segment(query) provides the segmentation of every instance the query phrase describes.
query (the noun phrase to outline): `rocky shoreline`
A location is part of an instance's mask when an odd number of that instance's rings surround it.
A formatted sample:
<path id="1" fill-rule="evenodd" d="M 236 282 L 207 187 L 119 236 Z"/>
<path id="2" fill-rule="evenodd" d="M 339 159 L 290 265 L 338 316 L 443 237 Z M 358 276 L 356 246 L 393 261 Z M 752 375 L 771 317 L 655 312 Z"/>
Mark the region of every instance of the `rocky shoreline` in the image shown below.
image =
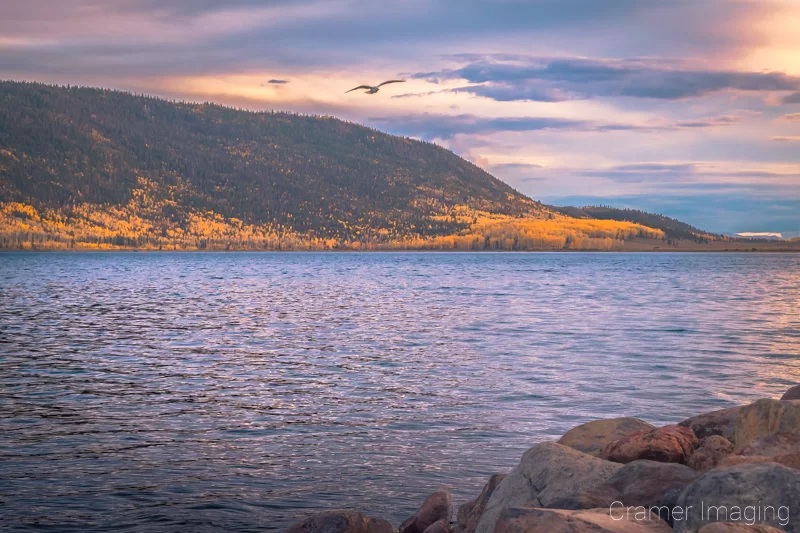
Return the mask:
<path id="1" fill-rule="evenodd" d="M 507 474 L 492 475 L 477 498 L 460 505 L 456 513 L 449 490 L 441 489 L 428 496 L 416 513 L 395 530 L 389 522 L 352 511 L 330 511 L 311 516 L 291 526 L 285 533 L 494 533 L 769 533 L 782 531 L 800 533 L 800 384 L 788 390 L 780 400 L 762 399 L 751 404 L 700 414 L 674 425 L 658 428 L 634 417 L 592 421 L 569 430 L 558 442 L 541 442 L 525 452 L 518 466 Z"/>

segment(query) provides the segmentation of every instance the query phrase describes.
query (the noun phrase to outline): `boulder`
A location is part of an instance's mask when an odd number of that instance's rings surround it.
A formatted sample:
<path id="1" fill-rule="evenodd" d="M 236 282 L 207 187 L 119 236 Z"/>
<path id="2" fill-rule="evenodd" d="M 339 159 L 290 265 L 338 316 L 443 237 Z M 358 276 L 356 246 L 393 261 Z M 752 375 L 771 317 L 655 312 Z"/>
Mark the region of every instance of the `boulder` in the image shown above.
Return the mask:
<path id="1" fill-rule="evenodd" d="M 655 429 L 655 426 L 636 418 L 626 417 L 593 421 L 583 424 L 572 429 L 562 436 L 558 443 L 588 454 L 597 456 L 607 444 L 633 433 Z"/>
<path id="2" fill-rule="evenodd" d="M 722 460 L 733 453 L 734 445 L 727 439 L 721 436 L 711 436 L 701 439 L 699 447 L 690 458 L 687 465 L 698 471 L 705 471 L 714 468 L 720 464 Z"/>
<path id="3" fill-rule="evenodd" d="M 489 499 L 476 529 L 476 533 L 490 533 L 494 532 L 496 522 L 503 510 L 512 507 L 550 507 L 553 503 L 570 495 L 590 489 L 604 482 L 623 466 L 578 451 L 553 442 L 543 442 L 526 451 L 517 467 L 501 481 Z"/>
<path id="4" fill-rule="evenodd" d="M 712 522 L 751 522 L 773 526 L 791 533 L 800 533 L 800 497 L 800 472 L 774 463 L 761 464 L 748 464 L 714 469 L 701 475 L 683 491 L 676 504 L 687 511 L 683 520 L 674 521 L 674 532 L 679 533 L 693 532 Z"/>
<path id="5" fill-rule="evenodd" d="M 775 463 L 773 458 L 762 456 L 752 456 L 730 455 L 721 460 L 718 466 L 720 468 L 745 464 Z"/>
<path id="6" fill-rule="evenodd" d="M 457 513 L 457 523 L 456 530 L 458 533 L 462 533 L 466 531 L 467 525 L 469 521 L 470 516 L 477 503 L 477 497 L 459 506 Z"/>
<path id="7" fill-rule="evenodd" d="M 664 463 L 648 460 L 638 460 L 629 463 L 619 470 L 607 481 L 607 485 L 617 490 L 620 496 L 619 500 L 628 506 L 645 506 L 657 504 L 663 501 L 667 493 L 674 489 L 682 489 L 695 480 L 699 474 L 691 468 L 680 464 L 670 463 Z"/>
<path id="8" fill-rule="evenodd" d="M 800 384 L 799 384 L 792 387 L 785 392 L 781 398 L 781 400 L 800 400 Z"/>
<path id="9" fill-rule="evenodd" d="M 771 526 L 759 525 L 749 525 L 741 523 L 722 522 L 712 523 L 701 528 L 698 533 L 783 533 L 782 531 Z"/>
<path id="10" fill-rule="evenodd" d="M 578 509 L 609 508 L 613 502 L 621 502 L 627 506 L 673 506 L 683 488 L 696 479 L 700 474 L 689 467 L 674 463 L 664 463 L 647 460 L 638 460 L 627 464 L 610 477 L 606 482 L 586 491 L 564 498 L 553 503 L 552 507 L 562 509 Z"/>
<path id="11" fill-rule="evenodd" d="M 404 522 L 399 529 L 399 533 L 424 533 L 427 528 L 440 520 L 445 520 L 448 524 L 453 513 L 453 507 L 451 493 L 447 490 L 439 490 L 430 495 L 415 514 Z"/>
<path id="12" fill-rule="evenodd" d="M 737 406 L 707 413 L 695 416 L 687 419 L 679 423 L 679 426 L 691 428 L 698 439 L 702 439 L 713 436 L 720 436 L 732 441 L 739 414 L 741 408 Z"/>
<path id="13" fill-rule="evenodd" d="M 773 457 L 791 456 L 795 456 L 800 453 L 800 433 L 776 433 L 765 437 L 758 438 L 752 441 L 740 451 L 740 455 L 757 455 Z"/>
<path id="14" fill-rule="evenodd" d="M 457 522 L 461 532 L 466 533 L 474 533 L 480 519 L 492 494 L 493 494 L 500 482 L 507 476 L 499 474 L 494 474 L 487 482 L 478 498 L 463 505 L 459 508 Z"/>
<path id="15" fill-rule="evenodd" d="M 574 511 L 555 509 L 521 508 L 512 507 L 504 510 L 499 517 L 493 533 L 671 533 L 671 529 L 668 524 L 655 517 L 637 520 L 633 513 L 622 512 L 618 515 L 612 516 L 608 508 Z"/>
<path id="16" fill-rule="evenodd" d="M 800 469 L 800 433 L 789 434 L 785 433 L 777 433 L 754 439 L 737 454 L 724 463 L 728 465 L 735 464 L 763 462 L 775 462 L 791 468 Z"/>
<path id="17" fill-rule="evenodd" d="M 448 521 L 443 519 L 435 522 L 429 526 L 424 530 L 424 533 L 452 533 L 452 529 Z"/>
<path id="18" fill-rule="evenodd" d="M 800 433 L 800 401 L 782 401 L 771 399 L 763 399 L 741 408 L 737 422 L 733 440 L 735 453 L 740 453 L 752 440 L 777 433 Z"/>
<path id="19" fill-rule="evenodd" d="M 611 461 L 622 463 L 628 463 L 636 460 L 645 459 L 662 462 L 686 464 L 699 444 L 697 439 L 691 428 L 676 426 L 667 426 L 657 429 L 631 434 L 607 445 L 602 451 L 600 456 Z"/>
<path id="20" fill-rule="evenodd" d="M 553 502 L 548 506 L 549 508 L 567 510 L 584 510 L 600 508 L 607 508 L 614 502 L 620 500 L 621 496 L 616 490 L 603 484 L 593 490 L 583 491 L 565 496 Z"/>
<path id="21" fill-rule="evenodd" d="M 358 512 L 343 510 L 335 510 L 317 514 L 296 523 L 286 530 L 285 533 L 393 533 L 394 530 L 389 522 L 384 520 L 369 518 Z"/>

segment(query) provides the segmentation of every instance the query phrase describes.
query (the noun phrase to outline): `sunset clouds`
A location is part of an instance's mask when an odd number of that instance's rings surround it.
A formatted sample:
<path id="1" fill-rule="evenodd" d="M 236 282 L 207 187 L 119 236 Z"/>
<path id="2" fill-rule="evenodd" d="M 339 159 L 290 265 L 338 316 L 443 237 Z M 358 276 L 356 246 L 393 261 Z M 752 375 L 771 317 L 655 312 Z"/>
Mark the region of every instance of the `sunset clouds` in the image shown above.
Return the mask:
<path id="1" fill-rule="evenodd" d="M 792 0 L 757 1 L 741 0 L 501 0 L 400 0 L 389 3 L 358 0 L 70 0 L 27 0 L 6 6 L 0 22 L 0 78 L 110 87 L 180 99 L 207 100 L 253 109 L 283 109 L 339 116 L 393 132 L 439 142 L 486 168 L 529 195 L 547 202 L 605 203 L 654 209 L 714 231 L 800 231 L 800 52 L 800 4 Z M 352 86 L 398 77 L 409 78 L 403 86 L 388 87 L 375 96 L 343 93 Z"/>

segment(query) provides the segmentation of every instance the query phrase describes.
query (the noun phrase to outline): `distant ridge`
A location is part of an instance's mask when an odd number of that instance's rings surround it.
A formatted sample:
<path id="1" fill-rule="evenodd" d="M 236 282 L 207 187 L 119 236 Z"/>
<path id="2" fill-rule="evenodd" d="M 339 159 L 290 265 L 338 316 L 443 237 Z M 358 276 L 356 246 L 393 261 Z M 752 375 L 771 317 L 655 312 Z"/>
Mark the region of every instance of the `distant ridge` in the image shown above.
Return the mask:
<path id="1" fill-rule="evenodd" d="M 606 206 L 560 207 L 551 206 L 551 208 L 571 217 L 580 218 L 590 218 L 606 220 L 628 221 L 663 230 L 667 237 L 673 239 L 685 239 L 700 242 L 707 242 L 709 238 L 720 237 L 719 235 L 713 235 L 681 221 L 663 215 L 650 213 L 634 209 L 623 209 Z"/>
<path id="2" fill-rule="evenodd" d="M 0 248 L 283 249 L 620 249 L 628 239 L 664 240 L 670 236 L 697 240 L 700 230 L 666 217 L 606 208 L 553 208 L 530 199 L 473 164 L 432 143 L 398 137 L 330 117 L 239 110 L 212 104 L 174 102 L 111 90 L 2 81 L 0 91 Z"/>

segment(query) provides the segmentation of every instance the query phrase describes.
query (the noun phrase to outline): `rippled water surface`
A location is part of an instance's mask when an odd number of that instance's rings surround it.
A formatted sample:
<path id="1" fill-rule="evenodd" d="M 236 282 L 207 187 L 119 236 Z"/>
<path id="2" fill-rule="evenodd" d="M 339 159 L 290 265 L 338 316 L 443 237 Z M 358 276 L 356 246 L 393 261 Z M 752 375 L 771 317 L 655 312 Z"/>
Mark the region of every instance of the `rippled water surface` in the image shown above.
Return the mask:
<path id="1" fill-rule="evenodd" d="M 595 418 L 630 414 L 660 425 L 703 411 L 779 394 L 800 378 L 800 255 L 734 254 L 332 254 L 159 253 L 13 254 L 0 257 L 0 528 L 61 530 L 202 531 L 260 531 L 283 528 L 294 517 L 328 507 L 349 507 L 389 519 L 397 526 L 438 486 L 452 487 L 457 504 L 476 494 L 488 474 L 510 469 L 530 443 L 556 437 L 574 425 Z"/>

